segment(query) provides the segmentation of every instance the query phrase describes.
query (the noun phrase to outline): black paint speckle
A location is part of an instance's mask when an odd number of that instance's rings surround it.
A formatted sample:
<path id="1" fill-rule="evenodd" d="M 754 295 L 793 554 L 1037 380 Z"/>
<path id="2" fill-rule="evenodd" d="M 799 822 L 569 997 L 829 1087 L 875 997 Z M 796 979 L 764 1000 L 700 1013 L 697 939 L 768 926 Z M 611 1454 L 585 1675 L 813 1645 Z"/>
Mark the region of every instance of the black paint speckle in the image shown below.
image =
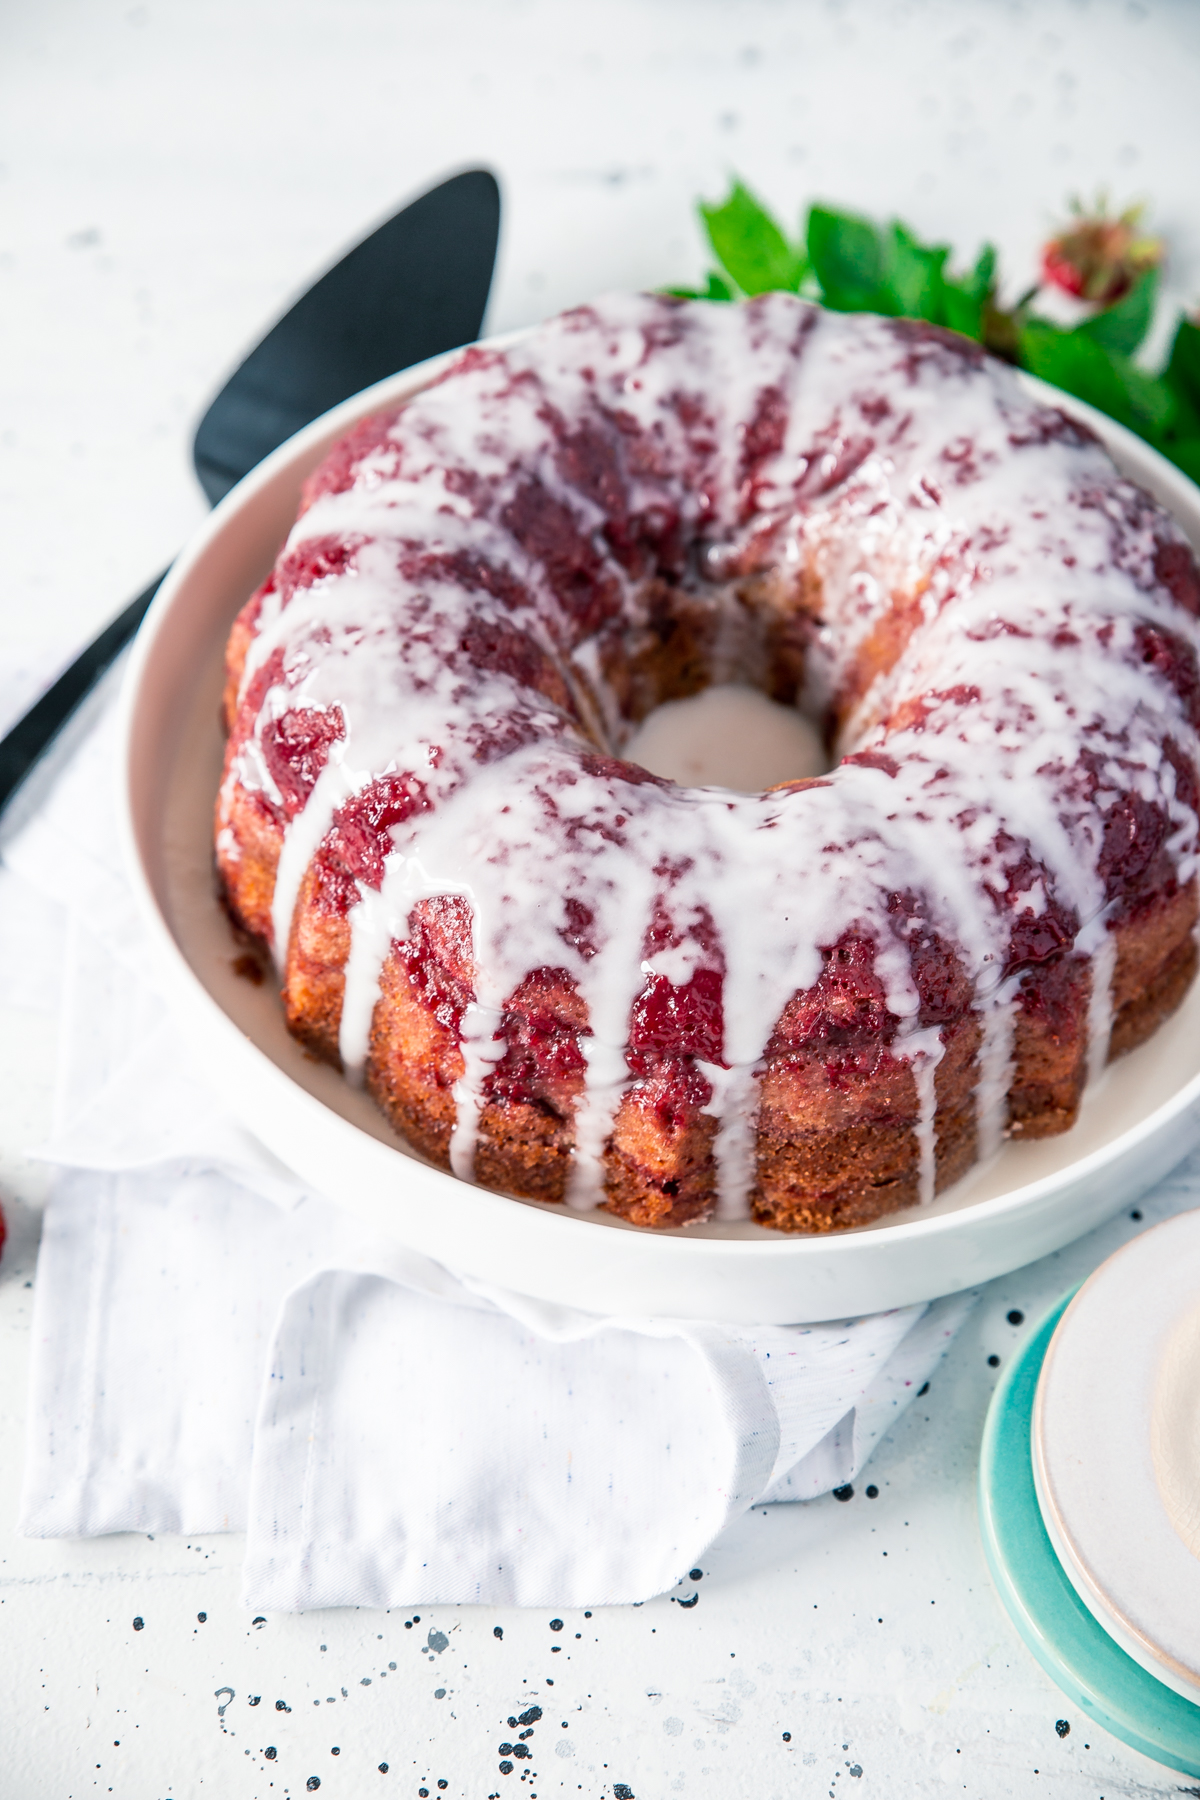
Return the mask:
<path id="1" fill-rule="evenodd" d="M 687 1599 L 678 1599 L 677 1604 L 685 1609 L 691 1609 L 697 1605 L 699 1597 L 698 1592 Z"/>
<path id="2" fill-rule="evenodd" d="M 278 1712 L 290 1713 L 292 1709 L 283 1699 L 278 1699 L 275 1703 L 275 1710 Z"/>
<path id="3" fill-rule="evenodd" d="M 387 1774 L 389 1766 L 385 1761 L 378 1766 L 379 1772 Z"/>
<path id="4" fill-rule="evenodd" d="M 430 1650 L 439 1654 L 449 1646 L 449 1639 L 447 1635 L 439 1630 L 430 1629 L 427 1639 L 427 1645 Z"/>
<path id="5" fill-rule="evenodd" d="M 500 1774 L 506 1775 L 511 1774 L 513 1767 L 512 1762 L 505 1759 L 498 1764 Z"/>
<path id="6" fill-rule="evenodd" d="M 1141 1222 L 1143 1215 L 1141 1209 L 1133 1209 L 1130 1215 L 1131 1219 L 1136 1222 Z"/>
<path id="7" fill-rule="evenodd" d="M 1058 1719 L 1055 1724 L 1055 1730 L 1060 1739 L 1065 1738 L 1070 1732 L 1070 1724 L 1068 1720 L 1064 1719 Z"/>
<path id="8" fill-rule="evenodd" d="M 782 1741 L 786 1743 L 791 1741 L 791 1735 L 790 1731 L 784 1731 L 782 1734 Z"/>
<path id="9" fill-rule="evenodd" d="M 703 1578 L 703 1572 L 699 1569 L 692 1569 L 689 1573 L 689 1579 L 696 1583 Z"/>
<path id="10" fill-rule="evenodd" d="M 854 1491 L 853 1485 L 849 1483 L 836 1487 L 832 1491 L 833 1497 L 840 1502 L 847 1502 L 853 1497 Z"/>
<path id="11" fill-rule="evenodd" d="M 207 1612 L 199 1612 L 197 1615 L 197 1619 L 200 1624 L 207 1622 Z"/>
<path id="12" fill-rule="evenodd" d="M 340 1755 L 340 1747 L 336 1746 L 331 1747 L 331 1755 L 335 1756 Z"/>
<path id="13" fill-rule="evenodd" d="M 523 1726 L 532 1725 L 542 1718 L 543 1712 L 539 1705 L 532 1705 L 518 1716 L 516 1722 Z"/>
<path id="14" fill-rule="evenodd" d="M 503 1629 L 496 1625 L 493 1629 L 493 1634 L 496 1639 L 503 1639 Z"/>
<path id="15" fill-rule="evenodd" d="M 878 1497 L 879 1491 L 877 1485 L 871 1484 L 866 1487 L 865 1494 L 868 1499 L 873 1499 Z"/>
<path id="16" fill-rule="evenodd" d="M 1020 1326 L 1024 1321 L 1024 1313 L 1018 1309 L 1012 1309 L 1006 1315 L 1008 1323 L 1014 1327 Z"/>
<path id="17" fill-rule="evenodd" d="M 258 1616 L 253 1619 L 252 1624 L 255 1627 L 261 1627 L 267 1623 L 266 1617 Z"/>
<path id="18" fill-rule="evenodd" d="M 549 1627 L 552 1632 L 560 1632 L 564 1629 L 564 1624 L 563 1620 L 559 1618 L 554 1618 L 549 1623 Z"/>
<path id="19" fill-rule="evenodd" d="M 252 1707 L 259 1705 L 261 1701 L 261 1695 L 248 1696 L 248 1704 Z"/>
<path id="20" fill-rule="evenodd" d="M 434 1690 L 434 1695 L 435 1699 L 445 1698 L 446 1688 L 440 1687 Z"/>
<path id="21" fill-rule="evenodd" d="M 437 1780 L 437 1786 L 439 1790 L 446 1790 L 448 1786 L 448 1781 L 443 1778 Z"/>
<path id="22" fill-rule="evenodd" d="M 307 1790 L 311 1792 L 320 1788 L 321 1784 L 320 1778 L 316 1775 L 312 1775 L 307 1779 L 306 1786 Z"/>
<path id="23" fill-rule="evenodd" d="M 927 1394 L 930 1388 L 930 1384 L 927 1380 L 919 1390 L 916 1397 L 920 1398 Z"/>
<path id="24" fill-rule="evenodd" d="M 275 1760 L 277 1756 L 277 1750 L 275 1746 L 267 1746 L 263 1754 L 267 1760 Z"/>
<path id="25" fill-rule="evenodd" d="M 621 1782 L 615 1782 L 613 1790 L 615 1800 L 634 1800 L 633 1790 L 625 1783 Z"/>
<path id="26" fill-rule="evenodd" d="M 987 1361 L 988 1366 L 992 1368 L 1000 1367 L 1000 1357 L 994 1353 L 988 1356 Z"/>
<path id="27" fill-rule="evenodd" d="M 132 1628 L 136 1631 L 141 1631 L 144 1627 L 144 1619 L 140 1616 L 135 1616 L 132 1622 Z"/>

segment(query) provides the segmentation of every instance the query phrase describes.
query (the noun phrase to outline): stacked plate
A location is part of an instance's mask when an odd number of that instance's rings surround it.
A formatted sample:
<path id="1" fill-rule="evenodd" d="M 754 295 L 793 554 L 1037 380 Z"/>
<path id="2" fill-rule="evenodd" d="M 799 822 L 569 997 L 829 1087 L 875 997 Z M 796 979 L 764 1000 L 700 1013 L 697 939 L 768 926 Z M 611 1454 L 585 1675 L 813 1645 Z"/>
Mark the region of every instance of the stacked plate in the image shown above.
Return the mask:
<path id="1" fill-rule="evenodd" d="M 1187 1774 L 1200 1774 L 1200 1210 L 1170 1219 L 1126 1245 L 1051 1313 L 1010 1366 L 994 1395 L 985 1431 L 979 1479 L 984 1547 L 1002 1600 L 1027 1644 L 1060 1687 L 1096 1721 L 1143 1753 Z"/>

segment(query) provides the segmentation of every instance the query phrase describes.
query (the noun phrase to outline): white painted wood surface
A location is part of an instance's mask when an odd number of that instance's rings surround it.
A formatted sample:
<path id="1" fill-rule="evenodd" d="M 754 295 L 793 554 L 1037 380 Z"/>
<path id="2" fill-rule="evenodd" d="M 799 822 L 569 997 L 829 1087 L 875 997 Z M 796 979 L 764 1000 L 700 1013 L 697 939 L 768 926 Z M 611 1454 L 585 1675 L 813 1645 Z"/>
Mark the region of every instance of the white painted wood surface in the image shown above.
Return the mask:
<path id="1" fill-rule="evenodd" d="M 1169 292 L 1180 302 L 1200 298 L 1200 9 L 1193 4 L 881 0 L 590 0 L 240 0 L 49 0 L 0 13 L 0 309 L 5 377 L 0 425 L 0 724 L 170 556 L 204 512 L 189 464 L 191 426 L 239 354 L 338 248 L 451 168 L 487 161 L 504 182 L 505 232 L 488 328 L 516 327 L 607 287 L 685 280 L 704 262 L 690 207 L 738 171 L 788 217 L 816 197 L 902 217 L 972 255 L 983 234 L 996 238 L 1013 292 L 1026 285 L 1040 243 L 1072 190 L 1150 197 L 1173 250 Z M 852 1501 L 757 1511 L 712 1552 L 699 1583 L 646 1606 L 583 1617 L 436 1609 L 421 1616 L 348 1612 L 253 1622 L 238 1604 L 239 1540 L 27 1543 L 14 1534 L 42 1169 L 28 1156 L 47 1124 L 57 1038 L 52 928 L 36 956 L 16 934 L 0 893 L 0 1194 L 12 1229 L 0 1270 L 0 1791 L 12 1800 L 112 1793 L 133 1800 L 217 1793 L 230 1800 L 320 1792 L 331 1795 L 612 1795 L 621 1782 L 636 1796 L 1017 1795 L 1115 1796 L 1177 1793 L 1185 1781 L 1123 1749 L 1067 1706 L 1021 1646 L 990 1591 L 974 1524 L 975 1453 L 994 1370 L 1043 1308 L 1137 1227 L 1129 1218 L 988 1292 L 941 1375 L 878 1454 Z M 527 1759 L 501 1777 L 498 1748 L 525 1705 L 541 1705 Z M 1147 1220 L 1192 1202 L 1180 1185 L 1144 1208 Z"/>

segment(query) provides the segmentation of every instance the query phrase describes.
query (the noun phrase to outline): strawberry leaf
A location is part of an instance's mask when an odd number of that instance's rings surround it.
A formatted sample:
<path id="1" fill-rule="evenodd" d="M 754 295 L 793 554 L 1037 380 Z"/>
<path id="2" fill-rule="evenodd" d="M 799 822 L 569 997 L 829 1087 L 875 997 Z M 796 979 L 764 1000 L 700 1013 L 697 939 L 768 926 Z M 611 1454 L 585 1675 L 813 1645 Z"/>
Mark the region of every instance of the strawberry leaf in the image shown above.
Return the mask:
<path id="1" fill-rule="evenodd" d="M 808 257 L 820 284 L 824 304 L 831 309 L 845 311 L 880 310 L 892 312 L 896 309 L 884 287 L 885 249 L 883 234 L 866 219 L 813 205 L 808 216 L 806 236 Z"/>
<path id="2" fill-rule="evenodd" d="M 884 288 L 891 303 L 885 308 L 889 313 L 941 323 L 944 315 L 944 267 L 949 255 L 947 246 L 923 246 L 901 221 L 892 221 L 885 240 Z"/>
<path id="3" fill-rule="evenodd" d="M 797 292 L 808 265 L 802 249 L 789 243 L 777 223 L 741 182 L 735 182 L 728 198 L 720 205 L 701 204 L 700 211 L 714 252 L 739 289 L 748 296 L 774 290 Z M 708 297 L 726 297 L 709 293 Z"/>
<path id="4" fill-rule="evenodd" d="M 1042 319 L 1028 319 L 1018 332 L 1022 365 L 1034 374 L 1090 404 L 1155 442 L 1172 422 L 1177 408 L 1166 381 L 1146 374 L 1122 356 L 1107 350 L 1081 327 L 1067 332 Z"/>
<path id="5" fill-rule="evenodd" d="M 1200 434 L 1173 441 L 1169 440 L 1161 446 L 1165 454 L 1194 481 L 1200 484 Z"/>
<path id="6" fill-rule="evenodd" d="M 1158 271 L 1152 268 L 1139 278 L 1124 297 L 1115 304 L 1099 312 L 1076 328 L 1078 332 L 1088 337 L 1107 351 L 1126 357 L 1131 356 L 1143 341 L 1151 322 L 1157 297 Z"/>
<path id="7" fill-rule="evenodd" d="M 957 281 L 946 277 L 943 282 L 943 324 L 977 341 L 983 341 L 985 309 L 995 286 L 997 257 L 994 247 L 989 244 L 984 246 L 971 273 Z"/>
<path id="8" fill-rule="evenodd" d="M 675 298 L 729 302 L 734 298 L 733 292 L 728 283 L 717 272 L 709 271 L 705 289 L 698 289 L 676 286 L 663 289 L 664 293 Z"/>
<path id="9" fill-rule="evenodd" d="M 1165 371 L 1165 377 L 1179 397 L 1200 414 L 1200 328 L 1184 317 L 1180 317 Z"/>
<path id="10" fill-rule="evenodd" d="M 733 300 L 734 296 L 733 290 L 727 281 L 714 271 L 710 271 L 707 278 L 707 285 L 702 297 L 710 300 L 728 302 Z"/>

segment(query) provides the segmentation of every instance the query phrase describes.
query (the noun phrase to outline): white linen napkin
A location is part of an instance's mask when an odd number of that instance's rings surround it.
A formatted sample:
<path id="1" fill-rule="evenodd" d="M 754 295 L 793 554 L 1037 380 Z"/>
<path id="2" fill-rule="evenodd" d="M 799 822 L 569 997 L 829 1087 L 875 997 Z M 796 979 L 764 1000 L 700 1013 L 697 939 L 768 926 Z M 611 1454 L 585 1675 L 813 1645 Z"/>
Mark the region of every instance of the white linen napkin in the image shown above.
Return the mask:
<path id="1" fill-rule="evenodd" d="M 258 1609 L 444 1602 L 571 1606 L 645 1600 L 681 1579 L 722 1529 L 756 1501 L 806 1500 L 853 1480 L 877 1440 L 927 1378 L 974 1300 L 969 1294 L 836 1325 L 759 1327 L 586 1315 L 473 1282 L 366 1230 L 300 1182 L 216 1101 L 147 975 L 140 926 L 114 847 L 114 711 L 106 705 L 66 758 L 41 805 L 4 844 L 0 891 L 0 975 L 31 982 L 30 943 L 46 985 L 62 978 L 61 1052 L 54 1134 L 41 1153 L 59 1166 L 45 1220 L 36 1287 L 29 1443 L 21 1528 L 33 1537 L 117 1531 L 247 1531 L 243 1598 Z"/>

